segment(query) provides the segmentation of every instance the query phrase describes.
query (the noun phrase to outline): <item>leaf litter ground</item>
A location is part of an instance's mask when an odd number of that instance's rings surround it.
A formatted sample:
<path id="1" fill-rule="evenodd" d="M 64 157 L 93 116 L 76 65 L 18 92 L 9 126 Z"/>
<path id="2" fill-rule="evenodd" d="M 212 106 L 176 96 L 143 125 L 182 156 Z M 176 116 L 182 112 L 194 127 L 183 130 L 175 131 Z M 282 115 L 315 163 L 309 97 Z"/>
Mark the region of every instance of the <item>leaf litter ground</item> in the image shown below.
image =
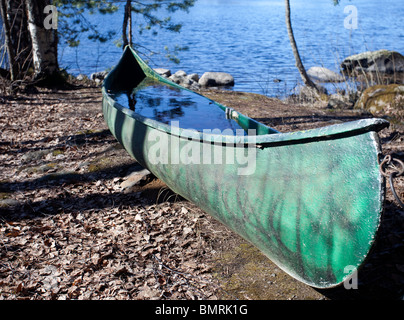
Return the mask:
<path id="1" fill-rule="evenodd" d="M 395 297 L 403 294 L 404 280 L 404 211 L 394 203 L 391 193 L 387 194 L 385 218 L 376 247 L 359 278 L 359 290 L 315 290 L 291 278 L 253 247 L 191 203 L 174 194 L 159 180 L 149 178 L 134 186 L 127 182 L 133 174 L 143 169 L 122 149 L 108 130 L 102 116 L 100 88 L 83 87 L 72 90 L 57 90 L 39 89 L 37 93 L 0 98 L 0 299 L 249 299 L 330 299 Z M 319 107 L 290 104 L 258 95 L 232 92 L 208 91 L 206 95 L 282 131 L 303 129 L 370 116 L 353 110 L 329 110 Z M 403 129 L 397 125 L 380 133 L 385 151 L 403 159 L 402 149 L 404 138 Z M 403 180 L 397 180 L 398 194 L 403 195 Z"/>

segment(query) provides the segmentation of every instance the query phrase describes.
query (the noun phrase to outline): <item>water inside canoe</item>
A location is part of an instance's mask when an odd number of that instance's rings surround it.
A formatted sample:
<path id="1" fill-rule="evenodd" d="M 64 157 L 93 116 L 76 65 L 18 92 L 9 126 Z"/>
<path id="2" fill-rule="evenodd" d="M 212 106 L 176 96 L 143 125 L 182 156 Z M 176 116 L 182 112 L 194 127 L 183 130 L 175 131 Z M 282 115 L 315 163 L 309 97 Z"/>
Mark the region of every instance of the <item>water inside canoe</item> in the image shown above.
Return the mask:
<path id="1" fill-rule="evenodd" d="M 167 124 L 177 125 L 182 128 L 191 129 L 202 131 L 205 129 L 218 129 L 222 131 L 226 130 L 223 134 L 228 134 L 232 131 L 234 135 L 247 134 L 235 120 L 227 119 L 224 111 L 218 106 L 207 99 L 199 95 L 189 91 L 177 88 L 172 86 L 146 77 L 136 88 L 131 91 L 120 91 L 110 92 L 109 95 L 117 102 L 124 107 L 128 108 L 141 115 Z"/>

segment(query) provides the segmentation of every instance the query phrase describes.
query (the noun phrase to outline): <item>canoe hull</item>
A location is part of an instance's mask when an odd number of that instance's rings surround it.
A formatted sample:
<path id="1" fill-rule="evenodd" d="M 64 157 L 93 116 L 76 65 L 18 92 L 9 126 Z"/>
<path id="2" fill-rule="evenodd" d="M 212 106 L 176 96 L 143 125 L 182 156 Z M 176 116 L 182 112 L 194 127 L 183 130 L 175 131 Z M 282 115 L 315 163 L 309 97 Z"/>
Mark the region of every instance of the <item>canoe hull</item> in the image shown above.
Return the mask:
<path id="1" fill-rule="evenodd" d="M 337 286 L 350 278 L 363 263 L 375 239 L 383 208 L 384 194 L 384 182 L 378 168 L 378 158 L 380 147 L 377 131 L 386 126 L 386 122 L 373 120 L 362 122 L 359 130 L 353 129 L 359 122 L 339 125 L 293 134 L 276 134 L 266 138 L 262 136 L 234 139 L 227 142 L 202 137 L 196 133 L 192 138 L 174 128 L 168 130 L 129 113 L 107 97 L 104 90 L 103 110 L 105 119 L 111 131 L 117 139 L 138 162 L 167 184 L 169 188 L 195 204 L 253 244 L 281 268 L 295 278 L 313 287 L 326 288 Z"/>

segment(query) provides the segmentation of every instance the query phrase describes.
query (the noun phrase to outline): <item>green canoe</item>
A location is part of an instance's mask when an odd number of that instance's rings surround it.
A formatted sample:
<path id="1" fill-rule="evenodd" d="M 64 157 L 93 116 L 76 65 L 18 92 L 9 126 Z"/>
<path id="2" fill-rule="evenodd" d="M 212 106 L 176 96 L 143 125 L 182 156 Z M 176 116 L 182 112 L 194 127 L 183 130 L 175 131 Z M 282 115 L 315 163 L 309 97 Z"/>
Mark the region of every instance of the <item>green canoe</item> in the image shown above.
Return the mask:
<path id="1" fill-rule="evenodd" d="M 327 288 L 336 286 L 351 278 L 356 270 L 362 265 L 372 246 L 380 223 L 385 192 L 384 179 L 379 170 L 380 143 L 377 132 L 389 125 L 384 119 L 365 119 L 304 131 L 281 133 L 239 113 L 178 85 L 159 75 L 143 62 L 132 48 L 127 46 L 119 62 L 106 78 L 103 85 L 103 113 L 110 130 L 131 156 L 165 183 L 174 191 L 197 205 L 260 249 L 265 255 L 291 276 L 313 287 Z M 125 98 L 129 103 L 129 107 L 124 105 Z M 190 113 L 182 112 L 186 106 Z M 169 117 L 177 121 L 168 122 Z"/>

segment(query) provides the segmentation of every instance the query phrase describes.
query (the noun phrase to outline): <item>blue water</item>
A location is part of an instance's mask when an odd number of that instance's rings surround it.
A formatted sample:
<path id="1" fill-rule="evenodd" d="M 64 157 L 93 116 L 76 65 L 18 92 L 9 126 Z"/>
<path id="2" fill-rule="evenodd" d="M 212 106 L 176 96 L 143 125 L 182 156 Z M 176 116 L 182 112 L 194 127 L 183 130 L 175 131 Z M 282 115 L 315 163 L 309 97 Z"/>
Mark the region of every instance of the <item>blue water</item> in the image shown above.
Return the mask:
<path id="1" fill-rule="evenodd" d="M 189 13 L 179 12 L 172 15 L 173 21 L 183 23 L 182 33 L 159 32 L 158 36 L 152 36 L 151 32 L 144 32 L 143 35 L 134 34 L 134 41 L 151 51 L 162 53 L 151 56 L 150 63 L 154 67 L 167 67 L 174 72 L 181 69 L 189 73 L 197 73 L 201 75 L 207 71 L 221 71 L 231 73 L 235 78 L 235 90 L 252 92 L 276 96 L 286 94 L 300 81 L 286 31 L 283 0 L 197 0 L 195 6 L 190 9 Z M 404 55 L 404 11 L 403 0 L 342 0 L 340 6 L 334 6 L 332 0 L 290 0 L 294 33 L 305 68 L 321 65 L 337 72 L 339 63 L 347 56 L 369 50 L 388 49 L 397 51 Z M 103 44 L 91 42 L 83 33 L 79 48 L 70 48 L 61 43 L 59 48 L 60 64 L 74 74 L 83 73 L 89 75 L 94 72 L 107 69 L 117 63 L 123 50 L 110 42 Z M 90 21 L 104 31 L 113 30 L 117 32 L 117 39 L 121 36 L 122 12 L 125 1 L 119 1 L 120 11 L 112 15 L 95 15 L 89 16 Z M 344 21 L 349 15 L 343 11 L 346 5 L 355 5 L 358 13 L 358 29 L 352 30 L 344 28 Z M 179 65 L 170 62 L 165 58 L 164 46 L 172 47 L 176 44 L 189 47 L 188 51 L 177 54 L 181 61 Z M 144 22 L 141 17 L 134 17 L 134 30 L 137 24 Z M 147 49 L 142 49 L 143 53 L 148 53 Z"/>
<path id="2" fill-rule="evenodd" d="M 239 126 L 237 122 L 231 119 L 227 119 L 224 111 L 216 105 L 206 98 L 186 90 L 182 90 L 155 80 L 146 77 L 133 91 L 124 92 L 122 91 L 109 93 L 113 99 L 123 106 L 130 109 L 143 116 L 149 118 L 168 124 L 175 126 L 202 131 L 206 129 L 212 130 L 216 129 L 225 130 L 226 134 L 235 135 L 245 134 L 244 130 Z"/>

